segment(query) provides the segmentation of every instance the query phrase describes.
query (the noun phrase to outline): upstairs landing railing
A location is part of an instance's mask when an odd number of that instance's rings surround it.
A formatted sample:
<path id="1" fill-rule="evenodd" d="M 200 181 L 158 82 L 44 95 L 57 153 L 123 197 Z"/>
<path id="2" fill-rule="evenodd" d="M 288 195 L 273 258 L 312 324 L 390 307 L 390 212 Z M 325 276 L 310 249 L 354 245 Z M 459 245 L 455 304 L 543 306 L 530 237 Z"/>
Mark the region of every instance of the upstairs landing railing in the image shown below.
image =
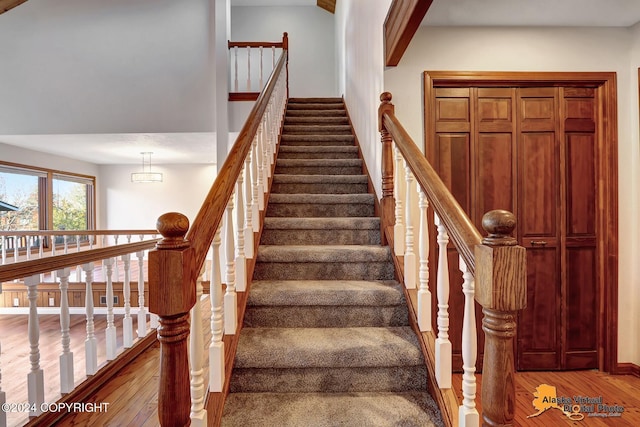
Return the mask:
<path id="1" fill-rule="evenodd" d="M 395 116 L 391 93 L 385 92 L 380 96 L 379 118 L 382 146 L 382 193 L 381 205 L 382 229 L 393 242 L 393 252 L 399 261 L 404 283 L 416 316 L 416 324 L 424 339 L 428 354 L 427 361 L 430 373 L 440 391 L 437 395 L 445 420 L 449 425 L 476 426 L 480 425 L 480 416 L 476 407 L 477 391 L 475 376 L 477 357 L 477 337 L 474 299 L 481 305 L 484 316 L 482 326 L 485 336 L 481 396 L 483 425 L 513 426 L 515 400 L 513 339 L 516 331 L 516 313 L 526 307 L 526 266 L 525 249 L 517 244 L 511 234 L 515 228 L 515 216 L 508 211 L 490 211 L 484 215 L 482 223 L 488 236 L 483 238 Z M 462 336 L 463 379 L 462 384 L 463 399 L 457 413 L 449 412 L 447 402 L 456 401 L 455 395 L 451 395 L 452 349 L 449 333 L 449 294 L 460 290 L 450 289 L 447 249 L 451 241 L 459 254 L 459 268 L 463 279 L 464 309 Z M 438 249 L 437 276 L 434 284 L 429 271 L 430 230 L 435 225 Z M 437 313 L 435 325 L 432 324 L 432 296 L 435 289 Z M 430 224 L 431 213 L 435 224 Z"/>
<path id="2" fill-rule="evenodd" d="M 237 331 L 244 312 L 248 283 L 255 260 L 255 250 L 262 225 L 288 93 L 287 49 L 284 43 L 283 52 L 222 167 L 191 227 L 186 217 L 178 213 L 168 213 L 158 218 L 157 227 L 163 238 L 149 255 L 150 310 L 159 316 L 158 338 L 161 347 L 160 378 L 158 397 L 158 417 L 161 426 L 197 426 L 216 425 L 220 418 L 237 343 Z M 210 296 L 211 314 L 208 330 L 212 339 L 205 352 L 201 296 L 204 291 L 200 278 L 210 250 L 211 256 Z"/>
<path id="3" fill-rule="evenodd" d="M 228 47 L 230 55 L 230 84 L 229 101 L 253 101 L 257 100 L 264 86 L 266 78 L 275 67 L 277 59 L 283 51 L 288 51 L 288 35 L 285 31 L 281 42 L 237 42 L 228 41 Z"/>
<path id="4" fill-rule="evenodd" d="M 2 362 L 16 371 L 25 371 L 24 384 L 14 384 L 16 373 L 12 372 L 12 383 L 0 383 L 0 405 L 9 404 L 0 413 L 0 426 L 21 425 L 32 417 L 43 415 L 49 421 L 38 418 L 40 425 L 51 425 L 62 413 L 50 409 L 49 405 L 61 398 L 68 402 L 78 402 L 90 395 L 93 385 L 74 374 L 74 364 L 85 363 L 85 377 L 95 379 L 115 365 L 114 361 L 123 354 L 135 353 L 134 344 L 147 338 L 149 331 L 155 327 L 154 318 L 148 315 L 145 298 L 146 265 L 145 254 L 157 243 L 156 230 L 83 230 L 79 231 L 0 231 L 3 258 L 0 267 L 0 297 L 4 301 L 10 287 L 14 294 L 26 294 L 27 306 L 18 310 L 28 310 L 28 322 L 24 347 L 13 343 L 11 347 L 2 349 Z M 41 360 L 43 352 L 51 353 L 51 347 L 42 348 L 40 337 L 40 314 L 45 312 L 60 315 L 60 329 L 59 360 L 55 369 L 47 368 L 49 359 Z M 86 338 L 84 342 L 84 354 L 73 354 L 70 331 L 71 313 L 74 309 L 86 317 Z M 97 330 L 95 316 L 98 306 L 94 294 L 105 298 L 106 329 L 102 332 Z M 116 292 L 121 295 L 122 323 L 115 321 L 114 315 L 117 308 L 113 298 Z M 71 297 L 71 286 L 84 295 L 84 304 L 74 304 Z M 5 245 L 7 241 L 24 244 Z M 27 347 L 29 358 L 23 358 Z M 11 254 L 6 251 L 8 246 L 12 247 Z M 14 307 L 4 307 L 11 313 Z M 138 320 L 134 329 L 134 314 Z M 14 314 L 0 314 L 9 318 Z M 7 335 L 0 336 L 0 344 Z M 26 388 L 26 396 L 19 391 Z M 106 373 L 100 378 L 109 378 Z"/>

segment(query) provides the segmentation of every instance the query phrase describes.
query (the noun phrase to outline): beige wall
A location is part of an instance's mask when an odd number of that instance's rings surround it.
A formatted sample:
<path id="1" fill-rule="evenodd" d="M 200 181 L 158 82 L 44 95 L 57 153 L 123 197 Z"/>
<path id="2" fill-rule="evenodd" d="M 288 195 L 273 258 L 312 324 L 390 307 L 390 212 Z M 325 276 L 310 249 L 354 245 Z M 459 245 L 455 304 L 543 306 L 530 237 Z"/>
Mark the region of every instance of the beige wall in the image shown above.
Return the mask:
<path id="1" fill-rule="evenodd" d="M 621 28 L 524 28 L 420 27 L 398 67 L 385 71 L 385 89 L 393 93 L 396 114 L 419 145 L 423 146 L 423 105 L 422 74 L 425 70 L 518 71 L 612 71 L 617 73 L 618 94 L 619 168 L 619 214 L 620 234 L 619 257 L 619 330 L 618 361 L 640 364 L 640 348 L 638 342 L 640 334 L 640 269 L 636 260 L 639 233 L 638 214 L 638 170 L 640 166 L 638 152 L 638 104 L 637 68 L 640 64 L 640 30 Z"/>

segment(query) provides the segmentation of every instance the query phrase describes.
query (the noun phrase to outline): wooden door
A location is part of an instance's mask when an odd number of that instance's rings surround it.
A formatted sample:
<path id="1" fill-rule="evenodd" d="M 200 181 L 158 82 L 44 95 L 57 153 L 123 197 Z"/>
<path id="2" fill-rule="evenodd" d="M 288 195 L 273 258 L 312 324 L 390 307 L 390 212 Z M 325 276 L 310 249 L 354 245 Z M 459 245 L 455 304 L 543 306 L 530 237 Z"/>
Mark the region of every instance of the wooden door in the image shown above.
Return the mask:
<path id="1" fill-rule="evenodd" d="M 434 165 L 453 194 L 480 230 L 482 214 L 493 209 L 508 209 L 518 217 L 517 240 L 527 251 L 528 275 L 528 307 L 520 314 L 517 341 L 517 369 L 568 369 L 597 367 L 597 333 L 579 334 L 586 329 L 597 329 L 596 235 L 595 230 L 595 104 L 593 88 L 531 87 L 454 87 L 435 89 L 435 114 Z M 463 298 L 456 290 L 458 276 L 455 250 L 450 249 L 450 275 L 453 279 L 450 300 L 450 325 L 454 354 L 454 367 L 460 367 L 459 359 Z M 482 350 L 483 336 L 478 318 L 479 346 Z"/>

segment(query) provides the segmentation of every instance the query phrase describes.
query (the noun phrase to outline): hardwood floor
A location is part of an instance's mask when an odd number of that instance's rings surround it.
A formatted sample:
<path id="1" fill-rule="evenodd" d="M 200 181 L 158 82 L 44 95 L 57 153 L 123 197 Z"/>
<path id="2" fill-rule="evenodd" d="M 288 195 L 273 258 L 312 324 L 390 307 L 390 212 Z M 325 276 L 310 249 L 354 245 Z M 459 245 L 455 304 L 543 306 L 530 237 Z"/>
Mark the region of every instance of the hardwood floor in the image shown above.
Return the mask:
<path id="1" fill-rule="evenodd" d="M 640 378 L 629 375 L 611 375 L 593 370 L 586 371 L 522 372 L 516 373 L 516 416 L 514 422 L 514 426 L 611 426 L 634 427 L 640 425 Z M 534 418 L 526 417 L 537 412 L 532 402 L 535 398 L 533 392 L 542 384 L 547 384 L 556 388 L 557 397 L 567 397 L 571 399 L 575 396 L 594 398 L 602 397 L 602 404 L 612 406 L 616 405 L 624 408 L 619 417 L 610 417 L 604 418 L 590 415 L 585 411 L 581 412 L 586 416 L 581 420 L 572 420 L 558 409 L 549 409 Z M 461 374 L 455 374 L 453 378 L 453 386 L 461 402 Z M 478 375 L 478 395 L 480 394 L 481 380 L 481 375 Z M 606 413 L 595 406 L 594 412 Z M 481 412 L 481 404 L 477 409 Z"/>

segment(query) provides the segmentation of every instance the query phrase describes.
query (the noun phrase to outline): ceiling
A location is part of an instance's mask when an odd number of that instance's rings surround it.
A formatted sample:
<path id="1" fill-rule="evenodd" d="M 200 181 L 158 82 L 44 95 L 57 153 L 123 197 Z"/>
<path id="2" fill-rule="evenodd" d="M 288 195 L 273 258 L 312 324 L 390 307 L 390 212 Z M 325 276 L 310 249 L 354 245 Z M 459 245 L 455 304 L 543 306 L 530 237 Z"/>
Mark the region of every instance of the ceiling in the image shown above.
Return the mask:
<path id="1" fill-rule="evenodd" d="M 627 27 L 640 22 L 640 0 L 439 0 L 434 0 L 422 24 L 428 26 L 610 26 Z M 178 163 L 183 164 L 212 162 L 215 151 L 214 145 L 215 137 L 212 133 L 147 133 L 143 134 L 86 134 L 64 135 L 0 135 L 0 142 L 49 153 L 73 158 L 97 164 L 134 164 L 141 162 L 140 151 L 154 151 L 153 163 Z M 231 6 L 316 6 L 316 0 L 231 0 Z"/>

